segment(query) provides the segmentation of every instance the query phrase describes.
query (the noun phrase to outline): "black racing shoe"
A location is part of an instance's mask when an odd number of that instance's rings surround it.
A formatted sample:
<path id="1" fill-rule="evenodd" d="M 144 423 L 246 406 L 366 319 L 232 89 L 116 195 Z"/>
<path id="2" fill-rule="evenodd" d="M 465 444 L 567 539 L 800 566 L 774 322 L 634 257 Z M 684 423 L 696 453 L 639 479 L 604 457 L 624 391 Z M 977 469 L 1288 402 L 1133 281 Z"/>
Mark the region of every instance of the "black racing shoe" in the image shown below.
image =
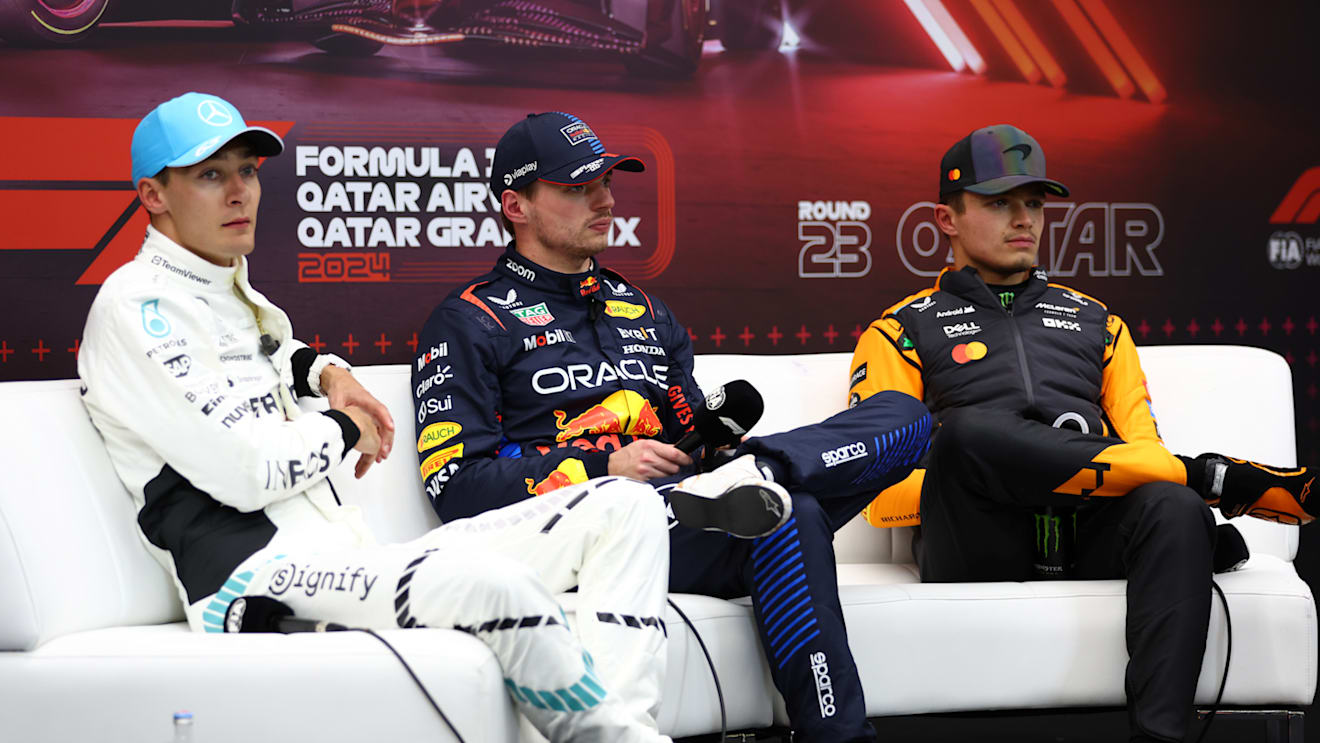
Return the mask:
<path id="1" fill-rule="evenodd" d="M 1280 468 L 1211 453 L 1197 456 L 1196 461 L 1204 463 L 1202 494 L 1211 505 L 1216 505 L 1225 516 L 1231 518 L 1244 514 L 1265 520 L 1292 525 L 1306 524 L 1314 519 L 1308 503 L 1316 478 L 1315 472 L 1308 467 Z"/>
<path id="2" fill-rule="evenodd" d="M 680 482 L 668 495 L 675 518 L 685 526 L 710 531 L 721 531 L 736 537 L 752 539 L 772 533 L 787 521 L 792 511 L 792 501 L 786 490 L 757 468 L 754 455 L 749 454 L 738 458 L 710 472 L 691 476 Z"/>
<path id="3" fill-rule="evenodd" d="M 1213 556 L 1213 572 L 1217 574 L 1235 571 L 1242 567 L 1250 559 L 1250 551 L 1243 537 L 1233 524 L 1219 524 L 1216 528 L 1216 543 Z"/>

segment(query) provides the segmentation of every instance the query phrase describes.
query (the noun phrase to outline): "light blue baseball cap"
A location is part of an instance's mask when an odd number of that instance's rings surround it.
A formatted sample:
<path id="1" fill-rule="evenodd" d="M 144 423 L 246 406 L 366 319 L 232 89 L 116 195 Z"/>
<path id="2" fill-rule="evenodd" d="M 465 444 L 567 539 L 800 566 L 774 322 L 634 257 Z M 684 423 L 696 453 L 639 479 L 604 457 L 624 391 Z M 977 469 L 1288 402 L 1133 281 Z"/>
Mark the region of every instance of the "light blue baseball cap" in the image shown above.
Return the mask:
<path id="1" fill-rule="evenodd" d="M 248 126 L 237 109 L 231 104 L 218 96 L 196 92 L 189 92 L 158 105 L 140 121 L 135 130 L 131 145 L 132 180 L 135 187 L 142 178 L 154 176 L 167 167 L 186 167 L 205 160 L 237 136 L 248 135 L 256 155 L 266 157 L 281 154 L 284 145 L 279 136 L 264 127 Z"/>

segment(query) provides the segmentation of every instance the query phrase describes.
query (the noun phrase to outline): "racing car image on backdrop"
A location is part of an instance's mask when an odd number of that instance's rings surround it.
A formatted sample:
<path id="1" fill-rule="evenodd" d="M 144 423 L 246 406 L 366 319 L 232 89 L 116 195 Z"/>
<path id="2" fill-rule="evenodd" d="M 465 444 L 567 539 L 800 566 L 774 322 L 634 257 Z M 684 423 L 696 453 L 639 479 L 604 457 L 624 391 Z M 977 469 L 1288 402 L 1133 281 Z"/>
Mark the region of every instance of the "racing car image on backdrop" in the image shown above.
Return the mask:
<path id="1" fill-rule="evenodd" d="M 564 49 L 618 56 L 634 73 L 689 75 L 697 70 L 704 40 L 713 25 L 727 50 L 774 49 L 783 34 L 783 0 L 234 0 L 228 8 L 216 8 L 216 1 L 163 3 L 126 0 L 0 0 L 0 37 L 12 44 L 71 44 L 84 39 L 99 23 L 161 19 L 231 19 L 238 26 L 272 31 L 283 37 L 305 39 L 331 54 L 369 56 L 386 45 L 411 46 L 474 42 Z"/>

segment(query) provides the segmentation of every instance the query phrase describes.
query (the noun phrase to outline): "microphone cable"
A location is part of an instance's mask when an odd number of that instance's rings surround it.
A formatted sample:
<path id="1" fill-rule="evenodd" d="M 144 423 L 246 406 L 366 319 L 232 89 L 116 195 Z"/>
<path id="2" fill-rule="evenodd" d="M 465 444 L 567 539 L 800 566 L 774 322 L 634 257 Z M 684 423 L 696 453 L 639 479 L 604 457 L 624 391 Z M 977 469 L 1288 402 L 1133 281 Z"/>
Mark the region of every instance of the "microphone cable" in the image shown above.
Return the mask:
<path id="1" fill-rule="evenodd" d="M 385 645 L 398 660 L 430 704 L 449 728 L 459 743 L 467 743 L 428 691 L 410 666 L 400 653 L 383 637 L 373 630 L 364 628 L 348 628 L 348 631 L 362 632 L 375 638 Z"/>
<path id="2" fill-rule="evenodd" d="M 711 672 L 717 694 L 720 712 L 720 743 L 727 743 L 727 717 L 725 701 L 718 675 L 712 658 L 701 636 L 685 613 L 672 600 L 667 598 L 667 602 L 678 614 L 696 639 L 705 657 Z"/>
<path id="3" fill-rule="evenodd" d="M 1224 671 L 1219 691 L 1217 696 L 1209 711 L 1206 723 L 1195 743 L 1202 743 L 1216 716 L 1225 691 L 1231 657 L 1232 643 L 1232 635 L 1231 618 L 1226 597 L 1218 583 L 1212 580 L 1212 587 L 1219 597 L 1224 610 L 1227 640 Z"/>

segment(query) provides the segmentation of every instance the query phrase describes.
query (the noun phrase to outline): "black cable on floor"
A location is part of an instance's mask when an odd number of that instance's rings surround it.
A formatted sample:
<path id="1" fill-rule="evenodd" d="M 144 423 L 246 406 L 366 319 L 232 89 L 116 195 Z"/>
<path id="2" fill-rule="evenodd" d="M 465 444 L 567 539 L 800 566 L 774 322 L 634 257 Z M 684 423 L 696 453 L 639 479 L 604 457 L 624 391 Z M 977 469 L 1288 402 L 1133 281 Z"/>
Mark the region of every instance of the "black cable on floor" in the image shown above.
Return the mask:
<path id="1" fill-rule="evenodd" d="M 371 629 L 350 628 L 350 631 L 359 631 L 374 637 L 386 646 L 395 656 L 434 709 L 449 728 L 459 743 L 466 743 L 455 727 L 426 689 L 413 670 L 399 652 L 384 638 Z"/>
<path id="2" fill-rule="evenodd" d="M 717 694 L 721 719 L 721 732 L 720 743 L 727 743 L 727 719 L 725 702 L 717 672 L 711 656 L 708 651 L 703 639 L 687 616 L 671 599 L 667 599 L 668 604 L 676 611 L 695 637 L 704 654 L 711 671 Z"/>
<path id="3" fill-rule="evenodd" d="M 1227 600 L 1225 594 L 1217 583 L 1212 580 L 1212 587 L 1219 597 L 1224 610 L 1227 640 L 1224 671 L 1217 697 L 1211 708 L 1205 725 L 1200 735 L 1197 739 L 1197 743 L 1201 743 L 1205 738 L 1216 716 L 1225 691 L 1231 657 L 1232 639 L 1231 619 Z"/>

